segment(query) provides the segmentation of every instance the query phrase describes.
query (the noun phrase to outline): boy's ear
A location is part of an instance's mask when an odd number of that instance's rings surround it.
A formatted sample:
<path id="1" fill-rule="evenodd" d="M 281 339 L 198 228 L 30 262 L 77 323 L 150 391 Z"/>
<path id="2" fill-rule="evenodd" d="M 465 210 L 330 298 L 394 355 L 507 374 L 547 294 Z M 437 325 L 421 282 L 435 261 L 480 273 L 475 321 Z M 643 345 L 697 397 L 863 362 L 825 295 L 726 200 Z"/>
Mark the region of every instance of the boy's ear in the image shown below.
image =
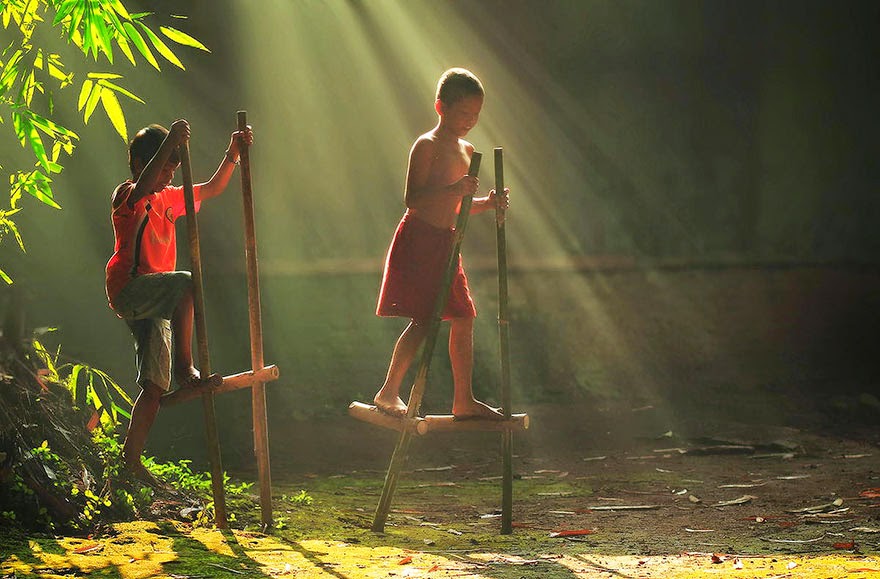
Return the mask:
<path id="1" fill-rule="evenodd" d="M 442 116 L 444 114 L 443 111 L 443 104 L 441 100 L 437 99 L 435 102 L 435 110 L 437 114 Z"/>

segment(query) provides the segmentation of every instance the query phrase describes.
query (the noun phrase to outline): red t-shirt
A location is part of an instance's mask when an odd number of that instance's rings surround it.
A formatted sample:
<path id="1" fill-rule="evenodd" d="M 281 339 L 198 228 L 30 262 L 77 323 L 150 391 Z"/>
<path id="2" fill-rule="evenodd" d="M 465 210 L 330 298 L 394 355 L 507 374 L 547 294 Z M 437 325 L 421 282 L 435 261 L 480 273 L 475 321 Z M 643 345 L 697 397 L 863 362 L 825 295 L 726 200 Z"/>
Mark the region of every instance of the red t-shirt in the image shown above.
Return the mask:
<path id="1" fill-rule="evenodd" d="M 128 198 L 134 188 L 134 183 L 128 180 L 117 187 L 112 198 L 116 204 L 112 211 L 112 220 L 115 238 L 114 252 L 106 267 L 106 292 L 112 308 L 114 299 L 126 284 L 135 276 L 150 273 L 169 272 L 176 270 L 176 233 L 174 223 L 178 216 L 185 215 L 183 187 L 169 187 L 140 199 L 133 207 L 129 207 Z M 195 209 L 199 209 L 199 186 L 194 187 Z"/>

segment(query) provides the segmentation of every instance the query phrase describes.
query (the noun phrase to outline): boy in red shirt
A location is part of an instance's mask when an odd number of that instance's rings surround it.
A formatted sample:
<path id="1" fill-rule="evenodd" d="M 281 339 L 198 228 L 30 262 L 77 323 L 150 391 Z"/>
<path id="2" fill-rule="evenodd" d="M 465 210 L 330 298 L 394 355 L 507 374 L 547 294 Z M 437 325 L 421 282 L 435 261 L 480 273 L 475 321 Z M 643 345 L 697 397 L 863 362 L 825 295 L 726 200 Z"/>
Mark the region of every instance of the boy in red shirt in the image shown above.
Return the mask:
<path id="1" fill-rule="evenodd" d="M 396 342 L 384 384 L 373 398 L 378 410 L 396 416 L 405 415 L 407 408 L 399 395 L 401 384 L 426 334 L 453 243 L 454 229 L 462 198 L 477 192 L 478 178 L 466 175 L 474 148 L 464 137 L 477 124 L 484 97 L 483 87 L 477 77 L 465 69 L 455 68 L 445 72 L 439 81 L 435 104 L 439 122 L 432 130 L 418 137 L 410 152 L 404 199 L 407 209 L 397 229 L 387 255 L 376 315 L 410 317 L 410 322 Z M 473 345 L 473 323 L 476 313 L 460 258 L 442 319 L 450 321 L 449 351 L 454 383 L 453 415 L 457 418 L 504 418 L 498 411 L 475 399 L 472 389 Z M 471 213 L 479 213 L 499 205 L 505 209 L 508 205 L 508 190 L 498 194 L 493 190 L 486 196 L 473 199 Z"/>
<path id="2" fill-rule="evenodd" d="M 135 402 L 123 449 L 124 466 L 134 476 L 148 482 L 155 482 L 140 460 L 146 438 L 158 412 L 161 396 L 170 388 L 173 334 L 175 378 L 181 387 L 190 387 L 205 384 L 218 385 L 221 379 L 217 374 L 202 379 L 193 364 L 192 351 L 193 305 L 191 272 L 176 271 L 176 243 L 175 220 L 185 213 L 183 188 L 169 185 L 179 164 L 178 146 L 190 139 L 189 123 L 183 119 L 173 122 L 169 130 L 159 125 L 151 125 L 140 130 L 129 144 L 129 166 L 133 177 L 116 187 L 111 197 L 115 250 L 106 267 L 106 291 L 110 306 L 129 326 L 135 339 L 138 382 L 142 389 Z M 238 160 L 242 140 L 253 143 L 252 131 L 233 132 L 227 151 L 217 170 L 208 182 L 193 186 L 196 212 L 203 200 L 220 194 L 228 184 Z"/>

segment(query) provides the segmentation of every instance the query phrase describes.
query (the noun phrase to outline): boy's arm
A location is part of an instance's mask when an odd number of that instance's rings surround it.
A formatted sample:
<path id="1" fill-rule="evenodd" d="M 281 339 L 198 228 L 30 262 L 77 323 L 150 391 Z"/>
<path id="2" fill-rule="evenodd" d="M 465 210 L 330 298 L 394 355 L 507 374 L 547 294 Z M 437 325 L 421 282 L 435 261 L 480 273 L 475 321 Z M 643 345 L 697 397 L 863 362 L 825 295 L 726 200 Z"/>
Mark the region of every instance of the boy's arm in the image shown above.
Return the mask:
<path id="1" fill-rule="evenodd" d="M 437 185 L 429 184 L 430 171 L 435 154 L 435 143 L 427 138 L 419 138 L 413 146 L 410 155 L 405 192 L 405 203 L 408 208 L 418 209 L 422 205 L 439 196 L 449 196 L 459 198 L 475 193 L 477 187 L 477 177 L 466 176 L 454 183 L 447 185 Z"/>
<path id="2" fill-rule="evenodd" d="M 237 131 L 232 133 L 229 147 L 214 174 L 207 182 L 203 183 L 198 186 L 198 200 L 202 200 L 217 196 L 224 191 L 230 180 L 235 168 L 239 161 L 242 140 L 250 146 L 253 142 L 253 134 L 250 126 L 248 126 L 246 131 Z"/>
<path id="3" fill-rule="evenodd" d="M 168 161 L 172 153 L 179 144 L 189 139 L 190 133 L 190 127 L 186 120 L 180 119 L 173 122 L 168 133 L 156 153 L 143 169 L 137 179 L 127 201 L 129 207 L 133 207 L 139 200 L 153 193 L 164 166 Z"/>
<path id="4" fill-rule="evenodd" d="M 487 196 L 473 199 L 470 213 L 475 214 L 483 212 L 490 209 L 494 209 L 499 206 L 506 211 L 509 206 L 509 188 L 505 188 L 501 195 L 497 194 L 496 190 L 492 189 Z"/>

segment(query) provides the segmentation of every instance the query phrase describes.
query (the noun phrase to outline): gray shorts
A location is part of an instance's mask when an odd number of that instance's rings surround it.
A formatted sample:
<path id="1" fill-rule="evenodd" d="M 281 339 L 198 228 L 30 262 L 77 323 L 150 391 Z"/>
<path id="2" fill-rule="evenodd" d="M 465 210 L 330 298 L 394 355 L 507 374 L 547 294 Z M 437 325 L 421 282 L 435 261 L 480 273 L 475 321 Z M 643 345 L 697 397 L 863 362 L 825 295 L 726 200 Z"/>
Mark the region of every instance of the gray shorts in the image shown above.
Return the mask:
<path id="1" fill-rule="evenodd" d="M 148 274 L 135 277 L 121 290 L 114 300 L 114 310 L 125 319 L 135 339 L 136 366 L 138 373 L 137 382 L 143 387 L 147 381 L 167 391 L 170 387 L 171 378 L 172 344 L 171 318 L 182 296 L 192 285 L 191 273 L 184 271 L 174 272 Z"/>

